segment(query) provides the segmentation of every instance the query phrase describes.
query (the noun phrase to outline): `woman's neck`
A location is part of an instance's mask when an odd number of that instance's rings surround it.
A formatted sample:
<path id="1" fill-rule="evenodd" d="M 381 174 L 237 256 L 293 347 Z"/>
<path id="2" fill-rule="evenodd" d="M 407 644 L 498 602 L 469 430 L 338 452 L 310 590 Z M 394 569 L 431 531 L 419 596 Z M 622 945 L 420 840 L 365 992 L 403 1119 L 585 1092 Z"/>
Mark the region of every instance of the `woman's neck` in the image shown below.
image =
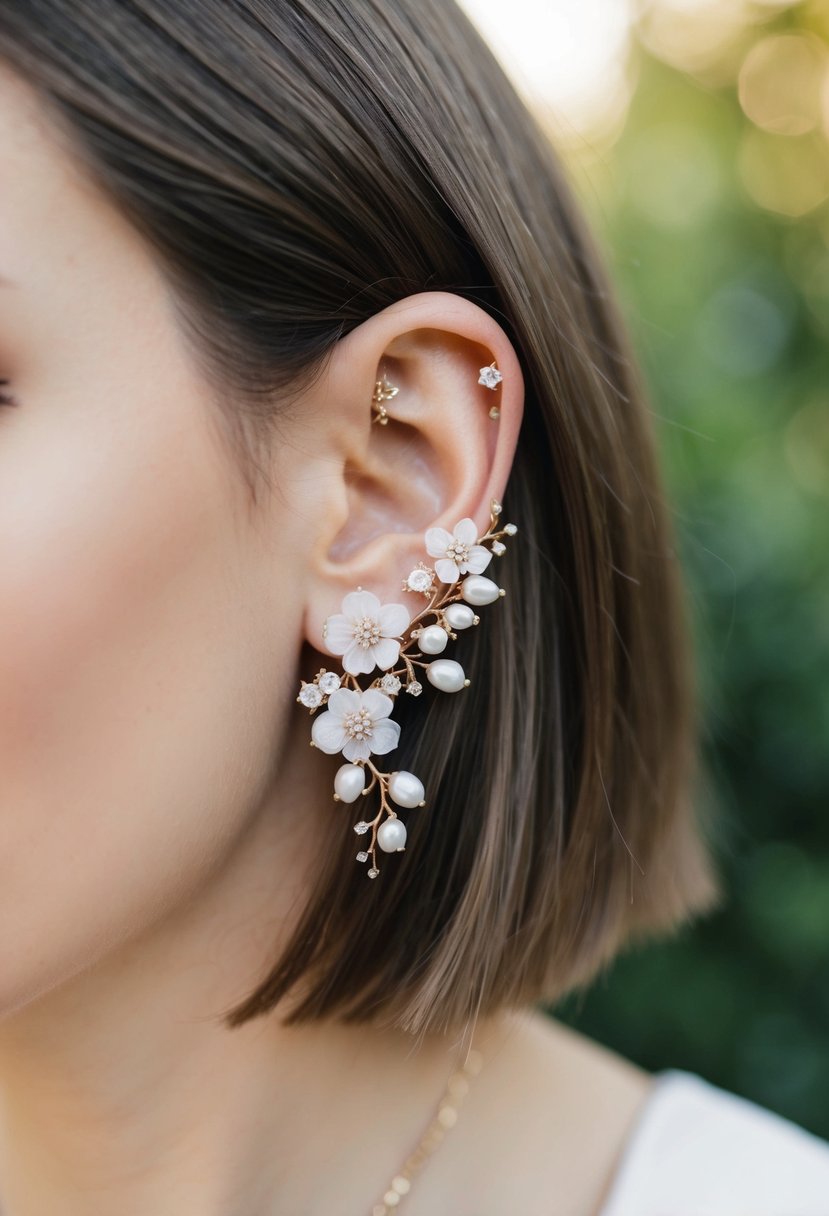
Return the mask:
<path id="1" fill-rule="evenodd" d="M 112 1216 L 181 1216 L 182 1211 L 207 1216 L 313 1216 L 369 1210 L 422 1133 L 470 1038 L 434 1035 L 419 1042 L 404 1032 L 330 1023 L 286 1029 L 272 1013 L 229 1031 L 220 1016 L 251 989 L 273 958 L 274 942 L 265 929 L 286 916 L 297 891 L 281 887 L 284 907 L 274 910 L 271 892 L 285 833 L 276 815 L 265 815 L 224 871 L 205 884 L 202 893 L 146 933 L 0 1022 L 0 1213 L 4 1216 Z"/>

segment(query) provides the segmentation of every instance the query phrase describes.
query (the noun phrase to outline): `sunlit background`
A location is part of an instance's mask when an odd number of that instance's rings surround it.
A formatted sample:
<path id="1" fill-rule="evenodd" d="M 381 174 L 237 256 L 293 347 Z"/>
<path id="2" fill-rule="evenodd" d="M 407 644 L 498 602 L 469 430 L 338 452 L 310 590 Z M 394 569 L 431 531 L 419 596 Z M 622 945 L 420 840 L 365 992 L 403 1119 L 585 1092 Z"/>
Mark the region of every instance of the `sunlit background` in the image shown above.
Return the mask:
<path id="1" fill-rule="evenodd" d="M 690 591 L 706 719 L 706 756 L 721 834 L 719 865 L 728 893 L 723 909 L 666 942 L 627 954 L 585 994 L 569 999 L 555 1014 L 652 1070 L 681 1066 L 772 1108 L 829 1139 L 829 0 L 790 3 L 731 0 L 462 0 L 543 122 L 570 167 L 571 176 L 609 258 L 636 348 L 646 371 Z"/>

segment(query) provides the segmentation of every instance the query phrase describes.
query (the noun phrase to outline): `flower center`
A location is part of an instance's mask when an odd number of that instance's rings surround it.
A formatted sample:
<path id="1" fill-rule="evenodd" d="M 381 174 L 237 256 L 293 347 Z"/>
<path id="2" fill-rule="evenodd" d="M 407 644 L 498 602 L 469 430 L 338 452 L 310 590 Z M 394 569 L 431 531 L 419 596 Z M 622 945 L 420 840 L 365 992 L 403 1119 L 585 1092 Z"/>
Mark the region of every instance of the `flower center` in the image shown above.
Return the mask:
<path id="1" fill-rule="evenodd" d="M 368 709 L 362 708 L 344 715 L 343 728 L 349 738 L 363 740 L 371 738 L 373 733 L 373 725 Z"/>
<path id="2" fill-rule="evenodd" d="M 455 538 L 446 550 L 446 557 L 459 565 L 466 563 L 469 557 L 469 547 Z"/>
<path id="3" fill-rule="evenodd" d="M 353 634 L 355 642 L 362 648 L 367 649 L 377 644 L 380 639 L 380 626 L 378 621 L 370 617 L 366 616 L 354 622 L 354 630 Z"/>

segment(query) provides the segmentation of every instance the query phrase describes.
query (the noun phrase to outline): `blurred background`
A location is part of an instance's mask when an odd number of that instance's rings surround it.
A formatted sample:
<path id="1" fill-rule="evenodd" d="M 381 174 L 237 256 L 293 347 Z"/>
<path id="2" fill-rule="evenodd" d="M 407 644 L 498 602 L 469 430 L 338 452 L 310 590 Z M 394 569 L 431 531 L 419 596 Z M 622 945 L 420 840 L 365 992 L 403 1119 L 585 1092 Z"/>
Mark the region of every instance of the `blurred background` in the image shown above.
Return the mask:
<path id="1" fill-rule="evenodd" d="M 604 248 L 649 386 L 689 589 L 706 722 L 707 799 L 717 808 L 719 868 L 727 894 L 721 910 L 665 941 L 627 953 L 590 988 L 550 1012 L 649 1069 L 688 1068 L 829 1138 L 829 0 L 463 0 L 463 4 L 550 132 Z"/>

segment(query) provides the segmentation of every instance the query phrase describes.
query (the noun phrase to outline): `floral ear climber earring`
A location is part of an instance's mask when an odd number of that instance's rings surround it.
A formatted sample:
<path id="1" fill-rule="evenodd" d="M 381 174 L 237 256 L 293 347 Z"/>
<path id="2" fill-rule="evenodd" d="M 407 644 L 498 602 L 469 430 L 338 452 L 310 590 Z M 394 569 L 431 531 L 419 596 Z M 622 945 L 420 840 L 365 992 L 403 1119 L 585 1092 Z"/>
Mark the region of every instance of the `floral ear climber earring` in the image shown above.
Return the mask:
<path id="1" fill-rule="evenodd" d="M 328 754 L 341 753 L 345 761 L 334 775 L 334 800 L 349 804 L 377 789 L 380 803 L 374 818 L 355 822 L 353 831 L 361 836 L 371 831 L 370 843 L 355 855 L 358 862 L 371 861 L 367 876 L 378 877 L 376 846 L 385 852 L 404 851 L 407 831 L 395 808 L 411 809 L 426 806 L 424 785 L 415 774 L 405 771 L 382 772 L 371 757 L 391 753 L 399 743 L 400 725 L 390 717 L 400 691 L 417 698 L 423 691 L 417 668 L 423 671 L 428 682 L 441 692 L 455 693 L 471 684 L 459 662 L 440 656 L 459 631 L 480 623 L 474 609 L 495 602 L 506 592 L 482 573 L 494 557 L 505 553 L 505 540 L 518 532 L 514 523 L 499 527 L 502 505 L 491 500 L 489 529 L 480 537 L 472 518 L 461 519 L 451 532 L 438 526 L 425 532 L 425 549 L 435 564 L 418 563 L 402 583 L 402 591 L 422 597 L 427 602 L 413 616 L 403 603 L 382 604 L 374 594 L 359 587 L 344 597 L 341 612 L 327 618 L 322 632 L 329 653 L 342 657 L 342 674 L 322 668 L 311 682 L 302 681 L 297 701 L 313 713 L 326 707 L 312 722 L 311 745 Z M 361 685 L 360 677 L 372 677 L 366 688 Z"/>
<path id="2" fill-rule="evenodd" d="M 325 708 L 313 721 L 311 744 L 327 754 L 341 753 L 345 761 L 334 776 L 334 800 L 349 804 L 377 789 L 380 807 L 372 820 L 358 820 L 353 829 L 361 836 L 371 830 L 370 844 L 355 855 L 360 863 L 371 859 L 368 876 L 378 877 L 376 846 L 386 852 L 404 851 L 407 832 L 394 807 L 409 809 L 426 806 L 424 785 L 416 775 L 399 769 L 389 773 L 378 769 L 371 757 L 391 753 L 399 743 L 400 727 L 390 716 L 400 690 L 416 698 L 424 691 L 415 668 L 423 668 L 427 681 L 441 692 L 458 692 L 471 684 L 458 662 L 440 656 L 459 631 L 480 623 L 473 609 L 496 601 L 506 592 L 483 574 L 493 557 L 505 553 L 505 540 L 518 532 L 514 523 L 499 527 L 501 503 L 491 500 L 489 529 L 480 537 L 471 517 L 458 522 L 451 533 L 443 528 L 430 528 L 425 535 L 425 548 L 435 565 L 419 562 L 402 583 L 402 590 L 423 597 L 427 602 L 413 617 L 403 603 L 381 604 L 376 596 L 360 587 L 342 600 L 341 612 L 327 618 L 322 634 L 329 653 L 342 657 L 342 674 L 322 668 L 311 682 L 302 681 L 297 701 L 312 712 Z M 376 382 L 372 398 L 373 422 L 389 423 L 385 403 L 400 391 L 384 375 Z M 493 390 L 503 378 L 494 363 L 479 372 L 479 383 Z M 489 416 L 498 418 L 499 410 L 494 405 Z M 360 677 L 373 677 L 365 688 Z"/>
<path id="3" fill-rule="evenodd" d="M 502 374 L 497 368 L 494 361 L 490 365 L 479 369 L 479 374 L 478 383 L 483 386 L 491 390 L 495 390 L 503 378 Z M 496 420 L 500 415 L 500 409 L 498 405 L 493 405 L 489 411 L 489 416 Z"/>

